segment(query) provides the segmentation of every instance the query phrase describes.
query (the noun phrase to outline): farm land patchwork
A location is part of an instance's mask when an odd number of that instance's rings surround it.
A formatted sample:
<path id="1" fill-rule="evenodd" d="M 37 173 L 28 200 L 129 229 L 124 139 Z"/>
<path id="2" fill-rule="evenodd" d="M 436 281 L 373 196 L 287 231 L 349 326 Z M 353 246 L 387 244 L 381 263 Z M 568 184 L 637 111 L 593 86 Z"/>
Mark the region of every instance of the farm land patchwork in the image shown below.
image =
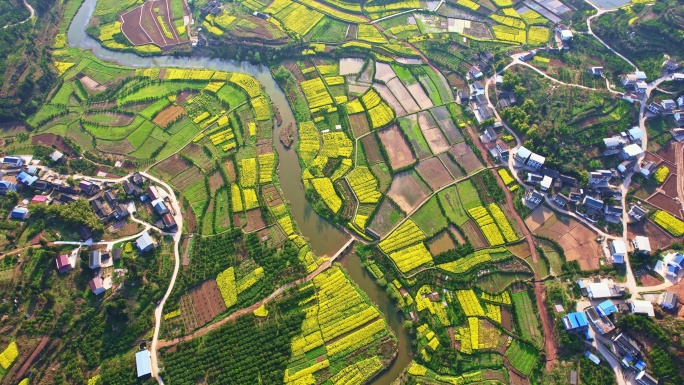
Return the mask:
<path id="1" fill-rule="evenodd" d="M 0 6 L 4 82 L 0 91 L 0 297 L 0 384 L 8 384 L 346 384 L 481 384 L 650 383 L 679 384 L 683 381 L 680 341 L 684 222 L 684 169 L 684 76 L 681 51 L 682 5 L 672 0 L 636 1 L 612 8 L 598 2 L 574 0 L 381 1 L 313 0 L 195 0 L 86 0 L 9 2 Z"/>

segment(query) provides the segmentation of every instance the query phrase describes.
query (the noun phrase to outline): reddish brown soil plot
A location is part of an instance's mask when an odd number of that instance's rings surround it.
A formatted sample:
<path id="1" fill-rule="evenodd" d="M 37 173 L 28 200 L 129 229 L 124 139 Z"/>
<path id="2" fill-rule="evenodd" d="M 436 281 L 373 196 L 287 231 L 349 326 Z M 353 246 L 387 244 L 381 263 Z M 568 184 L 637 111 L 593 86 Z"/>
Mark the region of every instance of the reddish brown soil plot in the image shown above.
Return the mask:
<path id="1" fill-rule="evenodd" d="M 43 146 L 52 147 L 66 154 L 71 153 L 71 148 L 66 144 L 62 138 L 54 134 L 48 133 L 43 133 L 32 137 L 31 140 L 32 144 L 43 145 Z"/>
<path id="2" fill-rule="evenodd" d="M 225 182 L 220 172 L 216 170 L 209 178 L 209 187 L 210 191 L 214 196 L 214 192 L 225 185 Z"/>
<path id="3" fill-rule="evenodd" d="M 122 15 L 121 18 L 122 26 L 122 30 L 125 35 L 133 45 L 141 45 L 151 43 L 153 42 L 147 35 L 141 26 L 140 21 L 143 11 L 143 7 L 137 7 L 131 11 Z"/>
<path id="4" fill-rule="evenodd" d="M 224 164 L 228 178 L 230 178 L 230 182 L 236 182 L 236 173 L 234 163 L 231 158 L 230 160 L 225 161 Z"/>
<path id="5" fill-rule="evenodd" d="M 412 152 L 408 142 L 404 135 L 402 134 L 397 125 L 393 125 L 378 132 L 382 144 L 389 158 L 392 169 L 396 170 L 404 168 L 413 164 L 416 160 Z"/>
<path id="6" fill-rule="evenodd" d="M 367 135 L 361 139 L 366 158 L 369 164 L 373 164 L 384 161 L 381 152 L 378 142 L 374 135 Z"/>
<path id="7" fill-rule="evenodd" d="M 166 128 L 173 122 L 185 113 L 185 109 L 181 106 L 173 105 L 166 108 L 157 114 L 152 122 L 163 128 Z"/>
<path id="8" fill-rule="evenodd" d="M 154 171 L 158 174 L 164 179 L 168 180 L 174 177 L 190 167 L 192 165 L 183 158 L 177 154 L 175 154 L 161 162 L 156 166 L 154 167 Z"/>
<path id="9" fill-rule="evenodd" d="M 666 211 L 675 216 L 681 218 L 682 216 L 680 212 L 681 208 L 680 204 L 672 198 L 660 192 L 658 192 L 648 199 L 647 202 L 661 209 Z"/>
<path id="10" fill-rule="evenodd" d="M 551 238 L 559 243 L 563 248 L 568 261 L 578 260 L 581 269 L 586 270 L 592 270 L 600 268 L 599 258 L 604 256 L 599 244 L 596 241 L 596 234 L 592 231 L 574 219 L 556 214 L 552 214 L 534 233 Z"/>
<path id="11" fill-rule="evenodd" d="M 416 170 L 433 191 L 434 191 L 439 189 L 454 181 L 452 177 L 448 171 L 442 163 L 437 157 L 433 157 L 420 162 L 416 167 Z"/>
<path id="12" fill-rule="evenodd" d="M 629 238 L 632 238 L 636 235 L 643 235 L 649 237 L 651 245 L 654 250 L 659 249 L 664 249 L 670 246 L 676 239 L 649 219 L 645 220 L 629 226 Z"/>
<path id="13" fill-rule="evenodd" d="M 501 315 L 501 324 L 504 328 L 510 332 L 512 332 L 512 316 L 510 308 L 502 306 L 500 307 Z"/>
<path id="14" fill-rule="evenodd" d="M 245 233 L 250 233 L 261 229 L 265 227 L 266 225 L 261 215 L 261 210 L 257 208 L 246 212 L 247 224 L 244 229 Z"/>
<path id="15" fill-rule="evenodd" d="M 192 312 L 182 312 L 184 322 L 188 331 L 190 331 L 202 326 L 214 319 L 219 314 L 227 309 L 215 280 L 213 279 L 204 282 L 201 286 L 192 290 L 182 297 L 189 297 L 192 307 Z"/>
<path id="16" fill-rule="evenodd" d="M 361 112 L 353 115 L 349 115 L 349 120 L 352 131 L 355 137 L 357 138 L 369 132 L 370 130 L 369 124 L 366 116 L 365 112 Z"/>
<path id="17" fill-rule="evenodd" d="M 662 189 L 666 195 L 673 198 L 678 196 L 677 187 L 677 175 L 675 174 L 670 174 L 670 175 L 664 184 L 663 183 Z"/>
<path id="18" fill-rule="evenodd" d="M 269 185 L 262 187 L 262 197 L 269 207 L 274 207 L 278 205 L 284 203 L 279 193 L 274 185 Z"/>
<path id="19" fill-rule="evenodd" d="M 422 202 L 426 200 L 428 196 L 431 192 L 429 188 L 419 177 L 415 172 L 401 172 L 395 176 L 389 189 L 387 194 L 404 212 L 408 214 L 418 207 Z"/>
<path id="20" fill-rule="evenodd" d="M 671 140 L 656 153 L 659 156 L 665 160 L 672 164 L 676 164 L 675 154 L 676 150 L 676 142 L 675 142 Z"/>
<path id="21" fill-rule="evenodd" d="M 467 238 L 471 243 L 475 249 L 480 249 L 488 247 L 489 245 L 485 237 L 481 232 L 479 228 L 472 220 L 468 220 L 467 222 L 463 224 L 462 229 L 464 233 Z"/>
<path id="22" fill-rule="evenodd" d="M 449 152 L 453 157 L 466 171 L 469 174 L 483 167 L 484 166 L 467 143 L 463 142 L 454 145 L 449 151 Z"/>

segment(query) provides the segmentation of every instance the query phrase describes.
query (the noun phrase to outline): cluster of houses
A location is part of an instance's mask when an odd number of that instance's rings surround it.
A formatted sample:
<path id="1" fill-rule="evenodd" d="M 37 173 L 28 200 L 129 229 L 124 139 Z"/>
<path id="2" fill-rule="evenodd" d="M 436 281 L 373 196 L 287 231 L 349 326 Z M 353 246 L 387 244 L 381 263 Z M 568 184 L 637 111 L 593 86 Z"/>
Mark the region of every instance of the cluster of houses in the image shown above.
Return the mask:
<path id="1" fill-rule="evenodd" d="M 121 183 L 121 187 L 126 197 L 124 202 L 120 201 L 120 196 L 111 189 L 115 183 L 84 179 L 78 181 L 77 185 L 72 185 L 66 182 L 63 177 L 51 171 L 49 167 L 40 165 L 29 155 L 23 156 L 5 156 L 0 162 L 2 166 L 0 184 L 0 196 L 23 187 L 36 193 L 29 203 L 40 204 L 63 204 L 70 203 L 82 197 L 89 200 L 92 210 L 103 223 L 124 220 L 130 215 L 130 211 L 135 209 L 129 202 L 139 196 L 141 202 L 149 202 L 152 210 L 160 217 L 154 226 L 171 231 L 177 231 L 177 225 L 171 212 L 171 206 L 165 193 L 154 185 L 150 185 L 145 189 L 146 181 L 140 173 L 135 173 Z M 10 214 L 10 219 L 25 220 L 30 217 L 30 211 L 27 204 L 22 204 L 14 208 Z M 81 229 L 81 236 L 84 242 L 92 235 L 88 229 Z M 52 160 L 59 161 L 64 155 L 56 150 L 51 156 Z"/>
<path id="2" fill-rule="evenodd" d="M 475 64 L 469 68 L 468 74 L 468 78 L 471 82 L 468 87 L 468 90 L 457 90 L 457 99 L 462 104 L 468 104 L 473 112 L 478 123 L 494 117 L 494 111 L 489 107 L 488 102 L 485 96 L 485 88 L 481 80 L 484 78 L 484 71 L 493 65 L 494 58 L 494 54 L 488 50 L 481 54 L 473 54 L 472 59 Z"/>
<path id="3" fill-rule="evenodd" d="M 608 347 L 611 353 L 620 363 L 622 367 L 639 385 L 655 385 L 659 382 L 647 372 L 647 367 L 641 347 L 624 331 L 617 330 L 615 323 L 615 317 L 622 313 L 642 314 L 651 317 L 655 317 L 653 303 L 645 300 L 631 300 L 626 302 L 619 299 L 626 294 L 623 288 L 604 280 L 597 279 L 593 280 L 581 280 L 577 282 L 582 293 L 594 303 L 583 311 L 569 313 L 562 318 L 562 323 L 566 331 L 576 334 L 589 341 L 593 341 L 596 334 L 606 338 L 597 342 Z M 676 293 L 666 292 L 660 296 L 660 305 L 663 310 L 676 310 L 678 303 Z"/>
<path id="4" fill-rule="evenodd" d="M 628 254 L 627 245 L 622 239 L 614 239 L 609 242 L 608 247 L 613 264 L 623 264 Z M 650 239 L 645 236 L 635 236 L 631 242 L 634 252 L 639 255 L 650 255 L 651 251 Z"/>

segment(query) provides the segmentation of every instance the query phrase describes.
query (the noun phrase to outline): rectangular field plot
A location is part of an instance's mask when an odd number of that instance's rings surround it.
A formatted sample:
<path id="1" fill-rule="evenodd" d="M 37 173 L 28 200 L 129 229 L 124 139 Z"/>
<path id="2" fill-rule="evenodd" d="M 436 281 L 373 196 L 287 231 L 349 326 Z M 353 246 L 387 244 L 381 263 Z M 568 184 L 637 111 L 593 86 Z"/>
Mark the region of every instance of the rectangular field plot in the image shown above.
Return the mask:
<path id="1" fill-rule="evenodd" d="M 406 138 L 397 125 L 393 125 L 377 132 L 390 161 L 390 165 L 393 170 L 397 170 L 402 169 L 415 163 L 416 160 Z"/>
<path id="2" fill-rule="evenodd" d="M 405 213 L 410 213 L 422 203 L 428 196 L 432 192 L 429 188 L 420 178 L 415 171 L 411 170 L 412 171 L 403 172 L 396 174 L 388 191 L 387 194 Z"/>
<path id="3" fill-rule="evenodd" d="M 448 151 L 458 163 L 466 170 L 467 174 L 473 173 L 475 171 L 484 167 L 484 166 L 467 143 L 463 142 L 455 145 Z"/>
<path id="4" fill-rule="evenodd" d="M 375 78 L 386 84 L 393 78 L 397 76 L 392 67 L 388 64 L 380 62 L 376 62 L 375 69 Z"/>
<path id="5" fill-rule="evenodd" d="M 526 290 L 522 292 L 514 293 L 512 297 L 514 305 L 516 320 L 518 324 L 521 336 L 525 339 L 533 342 L 537 347 L 541 347 L 543 342 L 542 340 L 541 329 L 540 325 L 536 316 L 537 312 L 536 307 Z"/>
<path id="6" fill-rule="evenodd" d="M 173 178 L 177 175 L 189 168 L 190 168 L 191 164 L 179 155 L 175 154 L 156 165 L 151 171 L 165 180 L 169 180 Z"/>
<path id="7" fill-rule="evenodd" d="M 370 126 L 365 112 L 354 114 L 348 116 L 350 125 L 353 133 L 356 138 L 368 133 L 370 130 Z"/>
<path id="8" fill-rule="evenodd" d="M 441 106 L 431 109 L 430 111 L 439 125 L 448 140 L 452 144 L 463 142 L 464 138 L 462 133 L 456 126 L 448 110 L 445 106 Z"/>
<path id="9" fill-rule="evenodd" d="M 437 157 L 432 157 L 420 162 L 416 167 L 416 170 L 433 191 L 437 190 L 453 182 L 453 178 L 442 163 Z"/>
<path id="10" fill-rule="evenodd" d="M 451 157 L 448 153 L 442 153 L 437 156 L 442 162 L 454 179 L 458 179 L 466 175 L 461 168 Z"/>
<path id="11" fill-rule="evenodd" d="M 417 102 L 421 109 L 426 109 L 430 108 L 434 106 L 432 102 L 429 97 L 425 93 L 421 85 L 416 83 L 417 84 L 408 85 L 407 88 L 409 92 Z"/>
<path id="12" fill-rule="evenodd" d="M 368 228 L 372 232 L 382 238 L 388 232 L 405 217 L 404 213 L 396 207 L 394 203 L 387 197 L 383 199 Z"/>
<path id="13" fill-rule="evenodd" d="M 469 210 L 482 205 L 482 203 L 480 199 L 477 190 L 473 184 L 470 180 L 466 180 L 457 184 L 458 194 L 461 202 L 465 210 Z"/>
<path id="14" fill-rule="evenodd" d="M 417 115 L 413 114 L 399 119 L 399 125 L 411 144 L 418 159 L 423 159 L 432 155 L 430 148 L 423 135 L 418 122 Z"/>
<path id="15" fill-rule="evenodd" d="M 529 375 L 536 364 L 537 358 L 537 352 L 531 347 L 517 340 L 514 340 L 506 351 L 505 355 L 513 366 L 514 367 L 525 375 Z"/>
<path id="16" fill-rule="evenodd" d="M 441 205 L 450 222 L 460 227 L 470 219 L 466 211 L 461 204 L 458 194 L 456 186 L 450 186 L 450 187 L 440 192 L 438 195 Z"/>
<path id="17" fill-rule="evenodd" d="M 448 223 L 441 210 L 438 202 L 438 198 L 435 196 L 418 209 L 411 217 L 421 230 L 425 233 L 426 237 L 431 237 L 443 229 L 447 227 Z"/>
<path id="18" fill-rule="evenodd" d="M 192 331 L 206 324 L 212 320 L 219 314 L 226 310 L 226 307 L 215 279 L 210 279 L 181 297 L 180 304 L 182 317 L 187 331 Z"/>
<path id="19" fill-rule="evenodd" d="M 408 89 L 404 85 L 399 78 L 394 78 L 387 82 L 387 86 L 392 93 L 401 104 L 404 108 L 407 113 L 413 113 L 418 111 L 421 109 L 412 96 Z"/>
<path id="20" fill-rule="evenodd" d="M 374 83 L 373 87 L 381 96 L 395 112 L 397 116 L 402 116 L 408 114 L 403 106 L 388 87 L 382 84 L 378 83 Z"/>
<path id="21" fill-rule="evenodd" d="M 442 133 L 439 127 L 429 112 L 420 112 L 418 115 L 418 121 L 422 132 L 433 154 L 438 154 L 446 151 L 450 148 L 449 144 Z"/>

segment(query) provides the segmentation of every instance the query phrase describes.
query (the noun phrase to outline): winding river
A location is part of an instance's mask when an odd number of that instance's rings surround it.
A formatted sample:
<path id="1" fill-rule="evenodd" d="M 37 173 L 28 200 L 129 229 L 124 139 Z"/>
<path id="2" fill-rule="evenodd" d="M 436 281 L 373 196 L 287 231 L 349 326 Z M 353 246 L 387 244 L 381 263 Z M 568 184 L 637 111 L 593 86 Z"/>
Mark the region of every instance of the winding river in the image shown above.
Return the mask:
<path id="1" fill-rule="evenodd" d="M 177 58 L 168 56 L 154 57 L 141 57 L 135 54 L 108 50 L 85 32 L 95 9 L 98 0 L 85 0 L 72 21 L 67 34 L 69 45 L 89 50 L 100 59 L 117 63 L 124 66 L 138 68 L 161 67 L 202 68 L 250 74 L 259 80 L 281 113 L 282 125 L 276 128 L 274 134 L 274 142 L 279 158 L 278 175 L 281 188 L 290 205 L 293 216 L 302 233 L 309 239 L 313 249 L 317 255 L 331 255 L 341 248 L 348 239 L 347 235 L 318 215 L 306 198 L 300 176 L 301 170 L 297 155 L 294 150 L 286 149 L 277 138 L 281 128 L 295 123 L 295 118 L 283 92 L 273 78 L 267 67 L 253 65 L 249 63 L 201 57 Z M 371 383 L 375 385 L 390 385 L 411 361 L 408 333 L 403 326 L 404 319 L 384 291 L 376 284 L 364 268 L 356 255 L 350 254 L 341 261 L 348 274 L 379 308 L 383 313 L 391 329 L 397 337 L 399 345 L 399 353 L 393 364 Z"/>

